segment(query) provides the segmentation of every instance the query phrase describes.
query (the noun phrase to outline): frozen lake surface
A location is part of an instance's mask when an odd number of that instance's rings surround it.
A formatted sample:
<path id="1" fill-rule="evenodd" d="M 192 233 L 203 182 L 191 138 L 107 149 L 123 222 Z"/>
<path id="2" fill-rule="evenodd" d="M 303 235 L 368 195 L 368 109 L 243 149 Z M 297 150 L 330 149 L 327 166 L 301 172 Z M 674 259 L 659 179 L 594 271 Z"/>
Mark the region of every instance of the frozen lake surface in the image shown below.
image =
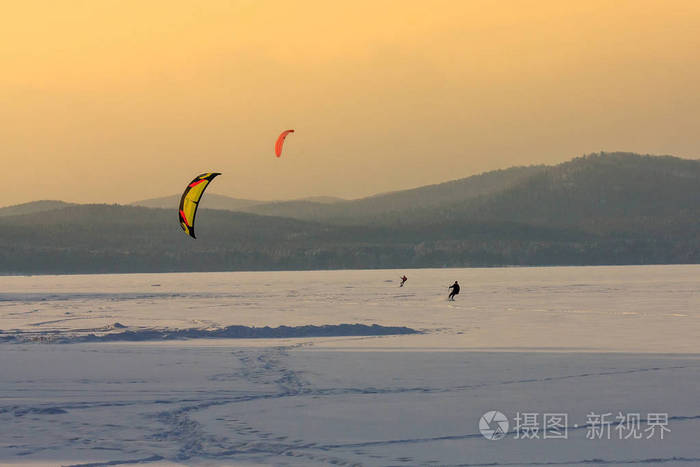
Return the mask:
<path id="1" fill-rule="evenodd" d="M 2 277 L 0 285 L 0 464 L 53 465 L 143 463 L 151 465 L 451 465 L 700 464 L 700 403 L 700 266 L 522 268 L 184 274 Z M 154 340 L 154 331 L 195 330 L 205 336 L 228 326 L 262 327 L 355 324 L 418 329 L 421 334 L 290 338 Z M 502 412 L 509 421 L 509 433 L 501 440 L 486 440 L 478 429 L 481 416 L 492 409 Z M 513 430 L 518 414 L 535 414 L 540 439 L 517 439 Z M 566 439 L 544 439 L 544 414 L 566 414 Z M 130 331 L 138 342 L 75 343 L 88 336 L 103 336 Z M 616 416 L 640 417 L 641 440 L 629 435 Z M 463 289 L 455 302 L 446 302 L 447 286 L 458 279 Z M 596 437 L 595 416 L 608 414 L 609 432 Z M 668 418 L 653 431 L 643 431 L 664 415 Z M 405 272 L 409 281 L 399 289 L 398 277 Z M 660 437 L 660 425 L 670 430 Z"/>

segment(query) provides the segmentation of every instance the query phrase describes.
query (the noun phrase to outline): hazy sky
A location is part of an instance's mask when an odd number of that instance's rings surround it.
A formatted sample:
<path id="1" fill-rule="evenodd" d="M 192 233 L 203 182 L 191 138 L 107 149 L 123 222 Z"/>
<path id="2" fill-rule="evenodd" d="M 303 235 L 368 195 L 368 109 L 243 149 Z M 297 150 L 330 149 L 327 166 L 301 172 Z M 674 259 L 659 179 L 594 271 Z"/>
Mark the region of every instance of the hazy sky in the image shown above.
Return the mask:
<path id="1" fill-rule="evenodd" d="M 443 181 L 512 165 L 560 162 L 588 152 L 622 150 L 697 158 L 700 148 L 700 1 L 386 1 L 225 1 L 26 0 L 4 2 L 0 18 L 0 159 L 5 186 L 1 206 L 45 198 L 82 202 L 124 202 L 177 193 L 199 172 L 223 171 L 210 190 L 237 197 L 268 199 L 321 195 L 353 197 Z M 294 127 L 281 159 L 274 158 L 274 142 L 279 132 Z"/>

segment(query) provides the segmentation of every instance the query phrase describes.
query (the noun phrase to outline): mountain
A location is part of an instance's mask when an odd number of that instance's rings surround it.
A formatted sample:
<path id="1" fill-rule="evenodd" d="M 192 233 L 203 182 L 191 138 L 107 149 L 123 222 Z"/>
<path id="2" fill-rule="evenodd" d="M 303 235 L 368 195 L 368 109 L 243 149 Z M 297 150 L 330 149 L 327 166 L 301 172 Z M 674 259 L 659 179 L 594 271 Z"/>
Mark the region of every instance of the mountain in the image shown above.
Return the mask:
<path id="1" fill-rule="evenodd" d="M 390 220 L 409 219 L 413 212 L 435 208 L 445 204 L 464 202 L 479 197 L 502 191 L 525 179 L 543 171 L 546 166 L 532 166 L 528 167 L 517 167 L 489 172 L 449 182 L 382 194 L 356 200 L 342 201 L 331 204 L 302 200 L 262 203 L 245 207 L 243 211 L 264 215 L 296 218 L 306 220 L 347 224 L 384 223 Z"/>
<path id="2" fill-rule="evenodd" d="M 387 227 L 341 226 L 219 210 L 200 210 L 197 218 L 198 239 L 194 240 L 183 234 L 169 209 L 111 205 L 78 205 L 46 212 L 12 216 L 0 235 L 0 273 L 92 273 L 307 269 L 372 268 L 514 264 L 523 259 L 499 251 L 503 243 L 528 238 L 547 239 L 554 244 L 585 241 L 579 233 L 511 224 L 482 224 L 439 229 L 420 227 L 398 231 Z M 573 248 L 557 247 L 567 252 Z"/>
<path id="3" fill-rule="evenodd" d="M 235 211 L 239 211 L 249 207 L 264 202 L 254 200 L 244 199 L 240 199 L 214 193 L 207 192 L 205 197 L 202 198 L 201 207 L 211 209 L 219 209 Z M 130 205 L 154 208 L 176 209 L 180 201 L 181 195 L 173 195 L 163 197 L 147 199 L 130 203 Z"/>
<path id="4" fill-rule="evenodd" d="M 170 209 L 112 205 L 79 205 L 42 213 L 13 216 L 0 233 L 0 242 L 5 248 L 0 249 L 0 273 L 59 273 L 192 271 L 285 269 L 356 268 L 379 262 L 386 265 L 408 255 L 406 248 L 420 239 L 405 235 L 399 244 L 391 241 L 390 231 L 375 228 L 331 226 L 285 218 L 280 218 L 219 210 L 200 209 L 197 218 L 198 239 L 194 240 L 183 234 Z"/>
<path id="5" fill-rule="evenodd" d="M 546 166 L 529 166 L 494 171 L 444 183 L 376 195 L 355 200 L 345 200 L 341 198 L 321 196 L 304 198 L 295 200 L 269 202 L 237 199 L 209 193 L 203 198 L 202 207 L 245 212 L 262 215 L 280 217 L 287 217 L 304 220 L 345 224 L 361 224 L 375 222 L 383 223 L 390 219 L 410 217 L 411 213 L 424 209 L 428 209 L 451 203 L 463 202 L 481 196 L 501 191 L 531 176 L 544 170 Z M 167 197 L 157 198 L 135 202 L 130 204 L 147 207 L 170 208 L 179 204 L 179 194 Z"/>
<path id="6" fill-rule="evenodd" d="M 50 200 L 42 200 L 10 206 L 0 208 L 0 217 L 19 215 L 43 212 L 62 208 L 73 205 L 62 201 Z"/>
<path id="7" fill-rule="evenodd" d="M 324 204 L 333 204 L 346 201 L 345 199 L 339 197 L 329 196 L 312 196 L 300 199 L 299 201 L 305 201 Z"/>
<path id="8" fill-rule="evenodd" d="M 683 159 L 667 156 L 644 156 L 628 153 L 603 153 L 581 157 L 553 167 L 549 167 L 491 196 L 475 199 L 471 203 L 446 205 L 432 217 L 422 220 L 432 222 L 448 219 L 461 219 L 465 221 L 508 221 L 551 226 L 576 226 L 595 231 L 603 229 L 630 227 L 648 229 L 664 228 L 666 222 L 673 219 L 690 224 L 700 217 L 700 161 Z"/>
<path id="9" fill-rule="evenodd" d="M 622 153 L 603 153 L 578 158 L 559 165 L 508 169 L 448 183 L 352 201 L 339 201 L 326 206 L 334 211 L 318 211 L 324 222 L 275 216 L 201 208 L 197 217 L 197 241 L 182 234 L 171 206 L 166 209 L 135 206 L 47 204 L 26 205 L 5 216 L 0 235 L 0 273 L 57 273 L 207 271 L 283 269 L 389 268 L 464 266 L 700 263 L 700 161 Z M 320 203 L 296 200 L 294 209 L 318 209 Z M 364 223 L 362 209 L 373 212 L 364 217 Z"/>
<path id="10" fill-rule="evenodd" d="M 249 212 L 255 212 L 254 206 L 263 205 L 274 204 L 279 202 L 271 202 L 236 198 L 209 192 L 202 200 L 202 208 Z M 130 203 L 130 205 L 154 208 L 173 208 L 179 205 L 181 195 L 171 195 L 169 196 L 146 199 Z M 279 203 L 306 203 L 322 205 L 327 205 L 344 202 L 343 198 L 328 196 L 315 196 Z"/>
<path id="11" fill-rule="evenodd" d="M 256 204 L 242 209 L 251 213 L 349 225 L 369 224 L 402 226 L 419 223 L 505 221 L 552 226 L 613 227 L 621 222 L 645 228 L 652 226 L 660 219 L 697 217 L 700 200 L 700 161 L 664 156 L 648 156 L 620 152 L 587 155 L 556 166 L 518 167 L 490 172 L 454 181 L 339 203 L 328 206 L 304 201 L 294 201 Z"/>

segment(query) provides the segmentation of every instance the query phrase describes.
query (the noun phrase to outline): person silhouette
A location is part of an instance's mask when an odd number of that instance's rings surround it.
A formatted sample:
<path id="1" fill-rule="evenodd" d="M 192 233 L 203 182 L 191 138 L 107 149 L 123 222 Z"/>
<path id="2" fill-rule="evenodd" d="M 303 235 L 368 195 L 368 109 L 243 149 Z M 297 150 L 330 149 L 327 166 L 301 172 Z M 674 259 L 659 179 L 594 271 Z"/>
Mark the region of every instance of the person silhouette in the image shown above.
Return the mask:
<path id="1" fill-rule="evenodd" d="M 407 281 L 407 278 L 404 274 L 401 278 L 400 288 L 401 287 L 403 287 L 405 282 Z"/>
<path id="2" fill-rule="evenodd" d="M 458 281 L 455 281 L 453 285 L 449 287 L 448 288 L 448 289 L 452 289 L 451 293 L 449 295 L 448 300 L 453 301 L 454 301 L 454 296 L 458 295 L 460 291 L 460 287 L 458 283 Z"/>

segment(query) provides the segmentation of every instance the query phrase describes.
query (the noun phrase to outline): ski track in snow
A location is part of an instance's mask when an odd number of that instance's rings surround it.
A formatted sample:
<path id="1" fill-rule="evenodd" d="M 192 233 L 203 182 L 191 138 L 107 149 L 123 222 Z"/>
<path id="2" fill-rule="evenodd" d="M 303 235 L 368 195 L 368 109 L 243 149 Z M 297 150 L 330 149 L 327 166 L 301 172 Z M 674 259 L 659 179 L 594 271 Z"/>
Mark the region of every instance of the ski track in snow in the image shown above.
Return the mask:
<path id="1" fill-rule="evenodd" d="M 283 459 L 288 458 L 290 463 L 315 463 L 325 465 L 410 465 L 417 461 L 412 457 L 397 457 L 393 454 L 408 445 L 429 445 L 446 441 L 482 440 L 478 432 L 432 437 L 376 440 L 352 443 L 323 444 L 299 439 L 290 439 L 284 434 L 263 430 L 245 420 L 237 420 L 227 426 L 233 428 L 224 436 L 208 431 L 207 426 L 196 420 L 196 415 L 207 409 L 229 407 L 254 401 L 302 398 L 330 398 L 349 395 L 378 395 L 389 396 L 409 393 L 428 394 L 452 393 L 504 386 L 537 384 L 572 379 L 602 378 L 652 372 L 668 372 L 669 376 L 679 370 L 700 369 L 700 364 L 656 366 L 615 371 L 591 372 L 515 380 L 507 379 L 491 383 L 442 387 L 341 387 L 319 388 L 306 378 L 304 372 L 292 368 L 288 360 L 290 352 L 305 347 L 310 343 L 299 343 L 295 345 L 256 349 L 240 349 L 229 353 L 241 366 L 232 372 L 212 375 L 214 379 L 232 381 L 244 380 L 259 389 L 241 394 L 202 394 L 202 398 L 194 397 L 167 399 L 140 399 L 129 401 L 102 401 L 78 403 L 0 406 L 0 421 L 7 422 L 3 415 L 19 420 L 34 416 L 39 420 L 44 416 L 59 417 L 79 411 L 89 412 L 101 408 L 121 409 L 129 407 L 143 410 L 141 417 L 147 421 L 136 436 L 121 438 L 119 434 L 124 425 L 92 426 L 99 438 L 111 441 L 90 449 L 115 452 L 110 461 L 73 464 L 83 466 L 92 466 L 146 463 L 164 460 L 186 462 L 194 459 L 271 461 L 276 464 L 284 463 Z M 614 464 L 694 463 L 696 458 L 679 456 L 666 458 L 570 459 L 562 462 L 532 463 L 440 463 L 440 465 L 541 465 Z M 39 447 L 28 445 L 15 445 L 14 454 L 20 457 L 39 454 L 58 448 L 57 444 Z M 699 428 L 700 414 L 670 417 L 673 424 L 692 424 L 694 431 Z M 80 446 L 88 441 L 84 435 L 67 440 L 69 444 Z M 124 449 L 139 438 L 143 439 L 143 448 Z M 368 448 L 376 448 L 370 457 L 366 456 Z M 383 455 L 381 450 L 387 448 L 391 454 Z M 570 431 L 584 428 L 571 426 Z M 13 450 L 5 444 L 2 450 Z"/>
<path id="2" fill-rule="evenodd" d="M 326 462 L 338 465 L 362 465 L 352 460 L 330 457 L 301 451 L 332 451 L 341 448 L 355 448 L 425 443 L 447 440 L 480 439 L 482 434 L 476 433 L 428 438 L 402 439 L 343 444 L 321 445 L 314 443 L 284 443 L 285 437 L 277 437 L 275 442 L 270 442 L 268 438 L 274 437 L 274 433 L 261 433 L 245 425 L 238 434 L 254 433 L 260 439 L 226 446 L 225 440 L 204 436 L 198 426 L 187 417 L 188 413 L 214 406 L 252 400 L 255 396 L 231 401 L 211 401 L 179 409 L 174 413 L 165 411 L 161 416 L 177 427 L 186 426 L 192 428 L 187 430 L 174 430 L 179 434 L 186 433 L 184 446 L 178 454 L 178 461 L 197 457 L 216 457 L 239 454 L 258 454 L 291 455 L 315 461 Z M 289 348 L 278 347 L 252 357 L 243 352 L 237 352 L 238 358 L 245 364 L 241 376 L 258 384 L 278 386 L 278 392 L 257 396 L 262 399 L 290 397 L 303 395 L 317 397 L 350 394 L 398 394 L 410 392 L 427 393 L 441 393 L 504 385 L 535 383 L 567 379 L 619 375 L 642 372 L 682 369 L 693 367 L 700 369 L 700 365 L 643 368 L 612 372 L 587 373 L 557 377 L 503 381 L 498 383 L 446 388 L 400 388 L 388 389 L 366 388 L 337 388 L 316 390 L 296 372 L 279 363 Z M 695 460 L 677 458 L 661 459 L 656 458 L 636 460 L 605 460 L 593 459 L 575 460 L 541 465 L 594 464 L 626 464 L 676 461 L 691 462 Z M 700 415 L 681 417 L 670 417 L 670 421 L 700 420 Z M 205 445 L 214 446 L 222 450 L 214 454 L 203 449 Z M 457 464 L 462 465 L 518 465 L 490 463 L 486 464 Z M 586 428 L 586 426 L 569 427 L 569 431 Z M 413 458 L 405 458 L 403 462 L 411 463 Z M 540 465 L 535 463 L 527 465 Z"/>
<path id="3" fill-rule="evenodd" d="M 381 278 L 399 273 L 380 271 L 206 275 L 224 285 L 178 293 L 190 275 L 101 278 L 10 278 L 0 298 L 0 356 L 0 427 L 11 427 L 0 432 L 0 462 L 40 462 L 55 459 L 54 465 L 99 466 L 172 462 L 190 465 L 233 462 L 284 465 L 417 465 L 486 466 L 545 465 L 700 465 L 700 415 L 697 404 L 697 388 L 700 384 L 700 359 L 692 352 L 699 327 L 697 288 L 686 267 L 622 274 L 620 268 L 437 271 L 434 283 L 418 280 L 429 271 L 411 271 L 411 281 L 400 292 Z M 673 435 L 665 442 L 598 445 L 585 444 L 585 425 L 567 425 L 573 439 L 547 445 L 549 458 L 542 460 L 538 445 L 485 440 L 478 431 L 478 416 L 491 409 L 505 410 L 511 417 L 515 410 L 567 410 L 579 418 L 589 411 L 668 412 Z M 298 327 L 346 322 L 410 327 L 423 333 L 396 337 L 300 338 L 251 344 L 233 340 L 226 343 L 146 342 L 163 336 L 157 329 L 182 330 L 178 336 L 206 336 L 233 324 Z M 441 287 L 458 275 L 470 275 L 457 302 L 445 303 Z M 126 333 L 141 341 L 129 343 L 79 342 L 87 334 Z M 675 355 L 636 353 L 646 341 L 654 352 L 671 348 Z M 445 341 L 459 350 L 426 352 Z M 591 352 L 608 347 L 622 353 L 576 353 L 575 348 Z M 159 293 L 146 292 L 152 283 L 159 283 Z M 100 287 L 82 284 L 84 280 L 102 281 Z M 34 279 L 47 283 L 45 292 L 35 285 Z M 482 351 L 459 348 L 466 342 Z M 528 334 L 543 328 L 551 334 Z M 394 345 L 392 353 L 376 350 Z M 227 279 L 238 278 L 235 288 Z"/>

